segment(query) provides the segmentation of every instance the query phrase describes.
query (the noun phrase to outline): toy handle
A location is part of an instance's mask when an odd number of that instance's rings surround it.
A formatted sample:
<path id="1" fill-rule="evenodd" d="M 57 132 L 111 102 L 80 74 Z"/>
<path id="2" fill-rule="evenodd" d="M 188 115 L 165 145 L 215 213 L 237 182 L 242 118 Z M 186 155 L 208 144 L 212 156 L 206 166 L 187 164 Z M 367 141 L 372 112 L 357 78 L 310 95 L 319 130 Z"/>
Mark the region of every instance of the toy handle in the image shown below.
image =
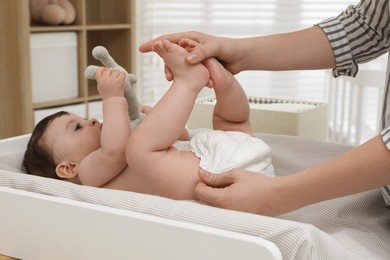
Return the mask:
<path id="1" fill-rule="evenodd" d="M 137 80 L 134 74 L 129 74 L 123 67 L 118 65 L 115 61 L 109 54 L 106 48 L 102 46 L 98 46 L 93 49 L 92 53 L 93 57 L 101 62 L 104 66 L 104 67 L 117 69 L 126 73 L 126 79 L 124 85 L 124 95 L 127 101 L 128 105 L 128 112 L 131 123 L 133 130 L 140 122 L 144 116 L 139 110 L 139 103 L 137 98 L 135 85 Z M 87 79 L 91 79 L 96 80 L 95 74 L 99 67 L 100 66 L 90 65 L 85 69 L 84 74 Z"/>
<path id="2" fill-rule="evenodd" d="M 92 56 L 96 59 L 100 61 L 104 66 L 104 67 L 111 68 L 117 68 L 124 71 L 128 74 L 127 71 L 115 62 L 115 61 L 110 55 L 108 51 L 105 47 L 101 46 L 97 46 L 93 49 L 92 54 Z"/>

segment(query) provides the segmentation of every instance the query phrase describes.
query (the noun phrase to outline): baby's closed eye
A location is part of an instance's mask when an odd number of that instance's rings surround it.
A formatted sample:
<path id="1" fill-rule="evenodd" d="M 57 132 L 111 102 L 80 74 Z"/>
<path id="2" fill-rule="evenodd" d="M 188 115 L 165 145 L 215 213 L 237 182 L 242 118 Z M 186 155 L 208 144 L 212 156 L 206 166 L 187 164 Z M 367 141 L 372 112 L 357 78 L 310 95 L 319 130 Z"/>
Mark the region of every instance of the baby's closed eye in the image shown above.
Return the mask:
<path id="1" fill-rule="evenodd" d="M 83 126 L 79 123 L 76 123 L 75 130 L 76 131 L 80 130 L 82 127 Z"/>

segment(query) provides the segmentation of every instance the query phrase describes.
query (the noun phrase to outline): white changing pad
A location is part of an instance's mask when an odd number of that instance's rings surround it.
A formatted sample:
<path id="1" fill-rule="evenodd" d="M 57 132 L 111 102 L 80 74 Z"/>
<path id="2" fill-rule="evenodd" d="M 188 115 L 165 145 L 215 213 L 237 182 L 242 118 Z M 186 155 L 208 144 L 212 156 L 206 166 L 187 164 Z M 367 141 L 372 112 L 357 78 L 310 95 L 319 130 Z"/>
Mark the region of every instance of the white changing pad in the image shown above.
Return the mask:
<path id="1" fill-rule="evenodd" d="M 390 259 L 390 248 L 389 211 L 385 209 L 383 200 L 379 190 L 375 190 L 311 205 L 302 209 L 275 218 L 221 209 L 187 201 L 177 201 L 160 197 L 129 192 L 96 188 L 76 185 L 71 183 L 19 173 L 11 169 L 9 165 L 20 167 L 20 154 L 2 155 L 0 163 L 7 164 L 7 169 L 0 170 L 0 185 L 8 187 L 58 196 L 118 208 L 127 209 L 181 221 L 197 223 L 223 229 L 230 230 L 264 238 L 276 244 L 281 251 L 284 259 L 366 259 Z M 348 146 L 326 143 L 305 138 L 270 135 L 257 135 L 271 147 L 273 164 L 277 175 L 288 175 L 314 164 L 325 161 L 350 149 Z"/>

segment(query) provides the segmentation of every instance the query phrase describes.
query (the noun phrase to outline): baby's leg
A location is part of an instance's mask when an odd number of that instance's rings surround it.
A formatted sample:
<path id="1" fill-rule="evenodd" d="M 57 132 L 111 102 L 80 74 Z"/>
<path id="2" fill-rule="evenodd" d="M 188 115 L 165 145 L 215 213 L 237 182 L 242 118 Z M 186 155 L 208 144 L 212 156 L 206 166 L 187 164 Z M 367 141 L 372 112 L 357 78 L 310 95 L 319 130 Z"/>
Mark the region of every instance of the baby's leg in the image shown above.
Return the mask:
<path id="1" fill-rule="evenodd" d="M 183 48 L 166 40 L 157 42 L 153 45 L 153 50 L 161 56 L 169 69 L 173 72 L 174 78 L 171 86 L 163 96 L 157 103 L 130 137 L 130 141 L 138 135 L 142 138 L 145 152 L 151 152 L 164 151 L 170 148 L 179 138 L 183 137 L 183 131 L 190 115 L 199 92 L 208 82 L 210 77 L 209 71 L 203 64 L 191 65 L 186 63 L 185 56 L 189 53 Z M 158 128 L 158 135 L 154 134 Z"/>
<path id="2" fill-rule="evenodd" d="M 210 58 L 204 61 L 204 64 L 209 71 L 213 86 L 216 96 L 217 102 L 214 108 L 213 119 L 213 127 L 217 130 L 227 130 L 240 131 L 252 134 L 249 115 L 250 115 L 249 103 L 246 95 L 240 84 L 232 74 L 228 71 L 214 58 Z"/>

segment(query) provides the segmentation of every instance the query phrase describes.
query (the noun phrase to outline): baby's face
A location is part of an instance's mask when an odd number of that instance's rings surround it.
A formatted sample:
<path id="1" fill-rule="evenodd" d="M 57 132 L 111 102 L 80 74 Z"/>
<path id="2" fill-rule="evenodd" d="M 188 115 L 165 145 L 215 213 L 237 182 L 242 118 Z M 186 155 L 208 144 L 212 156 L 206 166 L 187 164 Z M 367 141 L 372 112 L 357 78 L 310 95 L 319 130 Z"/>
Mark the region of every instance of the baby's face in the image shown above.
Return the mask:
<path id="1" fill-rule="evenodd" d="M 44 144 L 51 153 L 56 163 L 58 163 L 66 159 L 67 160 L 75 162 L 79 162 L 89 154 L 101 147 L 100 139 L 102 124 L 95 119 L 88 120 L 74 114 L 70 114 L 61 116 L 55 119 L 49 124 L 43 137 Z"/>

